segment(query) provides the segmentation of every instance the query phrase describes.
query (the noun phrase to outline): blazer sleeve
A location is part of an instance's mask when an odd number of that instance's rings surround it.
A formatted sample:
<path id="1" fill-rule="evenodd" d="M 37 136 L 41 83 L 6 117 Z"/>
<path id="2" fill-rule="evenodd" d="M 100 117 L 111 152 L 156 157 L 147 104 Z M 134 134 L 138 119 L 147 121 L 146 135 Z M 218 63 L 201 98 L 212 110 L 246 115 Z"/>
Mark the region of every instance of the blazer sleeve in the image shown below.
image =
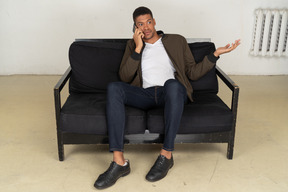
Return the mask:
<path id="1" fill-rule="evenodd" d="M 131 83 L 136 75 L 140 65 L 141 59 L 141 54 L 139 54 L 135 52 L 135 48 L 133 46 L 133 41 L 132 43 L 130 39 L 127 44 L 126 47 L 125 52 L 122 59 L 120 66 L 119 72 L 119 76 L 122 81 L 127 83 Z"/>
<path id="2" fill-rule="evenodd" d="M 214 56 L 213 52 L 212 52 L 208 55 L 206 55 L 202 61 L 198 63 L 196 63 L 189 47 L 185 39 L 186 44 L 185 42 L 184 47 L 184 53 L 185 67 L 186 75 L 192 80 L 197 80 L 203 76 L 213 68 L 216 64 L 216 61 L 220 58 Z"/>

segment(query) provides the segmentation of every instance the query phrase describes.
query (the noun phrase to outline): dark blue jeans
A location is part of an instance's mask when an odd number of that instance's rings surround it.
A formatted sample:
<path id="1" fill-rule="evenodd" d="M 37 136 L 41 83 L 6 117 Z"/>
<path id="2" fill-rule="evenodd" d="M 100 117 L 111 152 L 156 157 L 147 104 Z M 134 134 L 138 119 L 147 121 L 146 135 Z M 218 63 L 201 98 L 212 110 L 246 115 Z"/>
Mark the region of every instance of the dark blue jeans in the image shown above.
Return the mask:
<path id="1" fill-rule="evenodd" d="M 153 87 L 145 89 L 140 87 L 132 86 L 129 84 L 121 82 L 113 82 L 108 85 L 107 96 L 107 119 L 109 138 L 109 151 L 124 151 L 124 140 L 125 118 L 125 105 L 134 107 L 139 108 L 145 110 L 158 106 L 164 106 L 165 132 L 165 136 L 163 145 L 163 149 L 170 151 L 174 151 L 174 142 L 180 123 L 183 111 L 184 105 L 187 101 L 187 95 L 185 87 L 178 81 L 173 79 L 171 79 L 165 82 L 164 86 Z"/>

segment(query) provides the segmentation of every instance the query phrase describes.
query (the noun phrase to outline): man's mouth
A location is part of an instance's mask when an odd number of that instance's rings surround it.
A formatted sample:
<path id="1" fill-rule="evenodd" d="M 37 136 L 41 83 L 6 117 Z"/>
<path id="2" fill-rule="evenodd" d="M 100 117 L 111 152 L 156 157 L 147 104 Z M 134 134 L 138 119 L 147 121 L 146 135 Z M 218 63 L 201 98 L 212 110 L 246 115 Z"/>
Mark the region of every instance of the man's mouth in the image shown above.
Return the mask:
<path id="1" fill-rule="evenodd" d="M 152 32 L 149 31 L 144 31 L 144 35 L 147 36 Z"/>

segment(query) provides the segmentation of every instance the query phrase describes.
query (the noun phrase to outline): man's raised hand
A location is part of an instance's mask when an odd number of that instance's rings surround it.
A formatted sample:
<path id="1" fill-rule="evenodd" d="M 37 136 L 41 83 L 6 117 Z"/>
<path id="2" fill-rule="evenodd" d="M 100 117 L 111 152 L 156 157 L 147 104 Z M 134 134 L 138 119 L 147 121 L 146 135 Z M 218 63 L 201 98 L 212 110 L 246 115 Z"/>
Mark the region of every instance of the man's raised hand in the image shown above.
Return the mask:
<path id="1" fill-rule="evenodd" d="M 222 54 L 230 52 L 235 49 L 240 45 L 240 40 L 241 39 L 237 40 L 233 43 L 231 44 L 233 45 L 228 44 L 224 47 L 221 47 L 217 48 L 215 52 L 214 53 L 215 56 L 217 57 L 221 55 Z"/>

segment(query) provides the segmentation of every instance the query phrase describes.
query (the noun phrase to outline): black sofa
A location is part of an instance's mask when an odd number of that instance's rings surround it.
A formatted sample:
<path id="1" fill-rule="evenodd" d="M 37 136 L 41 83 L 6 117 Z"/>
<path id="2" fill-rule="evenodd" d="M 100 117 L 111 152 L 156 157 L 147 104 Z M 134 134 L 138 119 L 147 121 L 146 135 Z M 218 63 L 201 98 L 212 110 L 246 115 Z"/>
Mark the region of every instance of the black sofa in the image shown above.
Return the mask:
<path id="1" fill-rule="evenodd" d="M 125 48 L 128 39 L 95 39 L 91 40 L 79 40 L 72 43 L 69 50 L 69 54 L 70 66 L 55 86 L 54 91 L 57 131 L 59 161 L 64 161 L 64 144 L 106 144 L 109 142 L 107 132 L 105 109 L 106 103 L 106 87 L 109 82 L 120 81 L 118 71 Z M 228 143 L 227 156 L 228 159 L 232 159 L 233 155 L 239 88 L 218 66 L 217 66 L 200 79 L 196 81 L 191 81 L 194 91 L 193 96 L 194 102 L 185 105 L 180 127 L 175 142 L 178 143 Z M 164 137 L 163 108 L 156 108 L 145 111 L 131 107 L 126 107 L 126 115 L 125 144 L 158 143 L 162 143 Z M 215 50 L 214 44 L 210 42 L 203 42 L 199 43 L 188 43 L 196 62 L 201 61 L 204 56 Z M 217 76 L 229 87 L 232 92 L 232 102 L 230 108 L 225 104 L 218 95 L 218 80 Z M 61 103 L 61 92 L 64 86 L 67 85 L 69 79 L 69 95 L 62 107 Z"/>

